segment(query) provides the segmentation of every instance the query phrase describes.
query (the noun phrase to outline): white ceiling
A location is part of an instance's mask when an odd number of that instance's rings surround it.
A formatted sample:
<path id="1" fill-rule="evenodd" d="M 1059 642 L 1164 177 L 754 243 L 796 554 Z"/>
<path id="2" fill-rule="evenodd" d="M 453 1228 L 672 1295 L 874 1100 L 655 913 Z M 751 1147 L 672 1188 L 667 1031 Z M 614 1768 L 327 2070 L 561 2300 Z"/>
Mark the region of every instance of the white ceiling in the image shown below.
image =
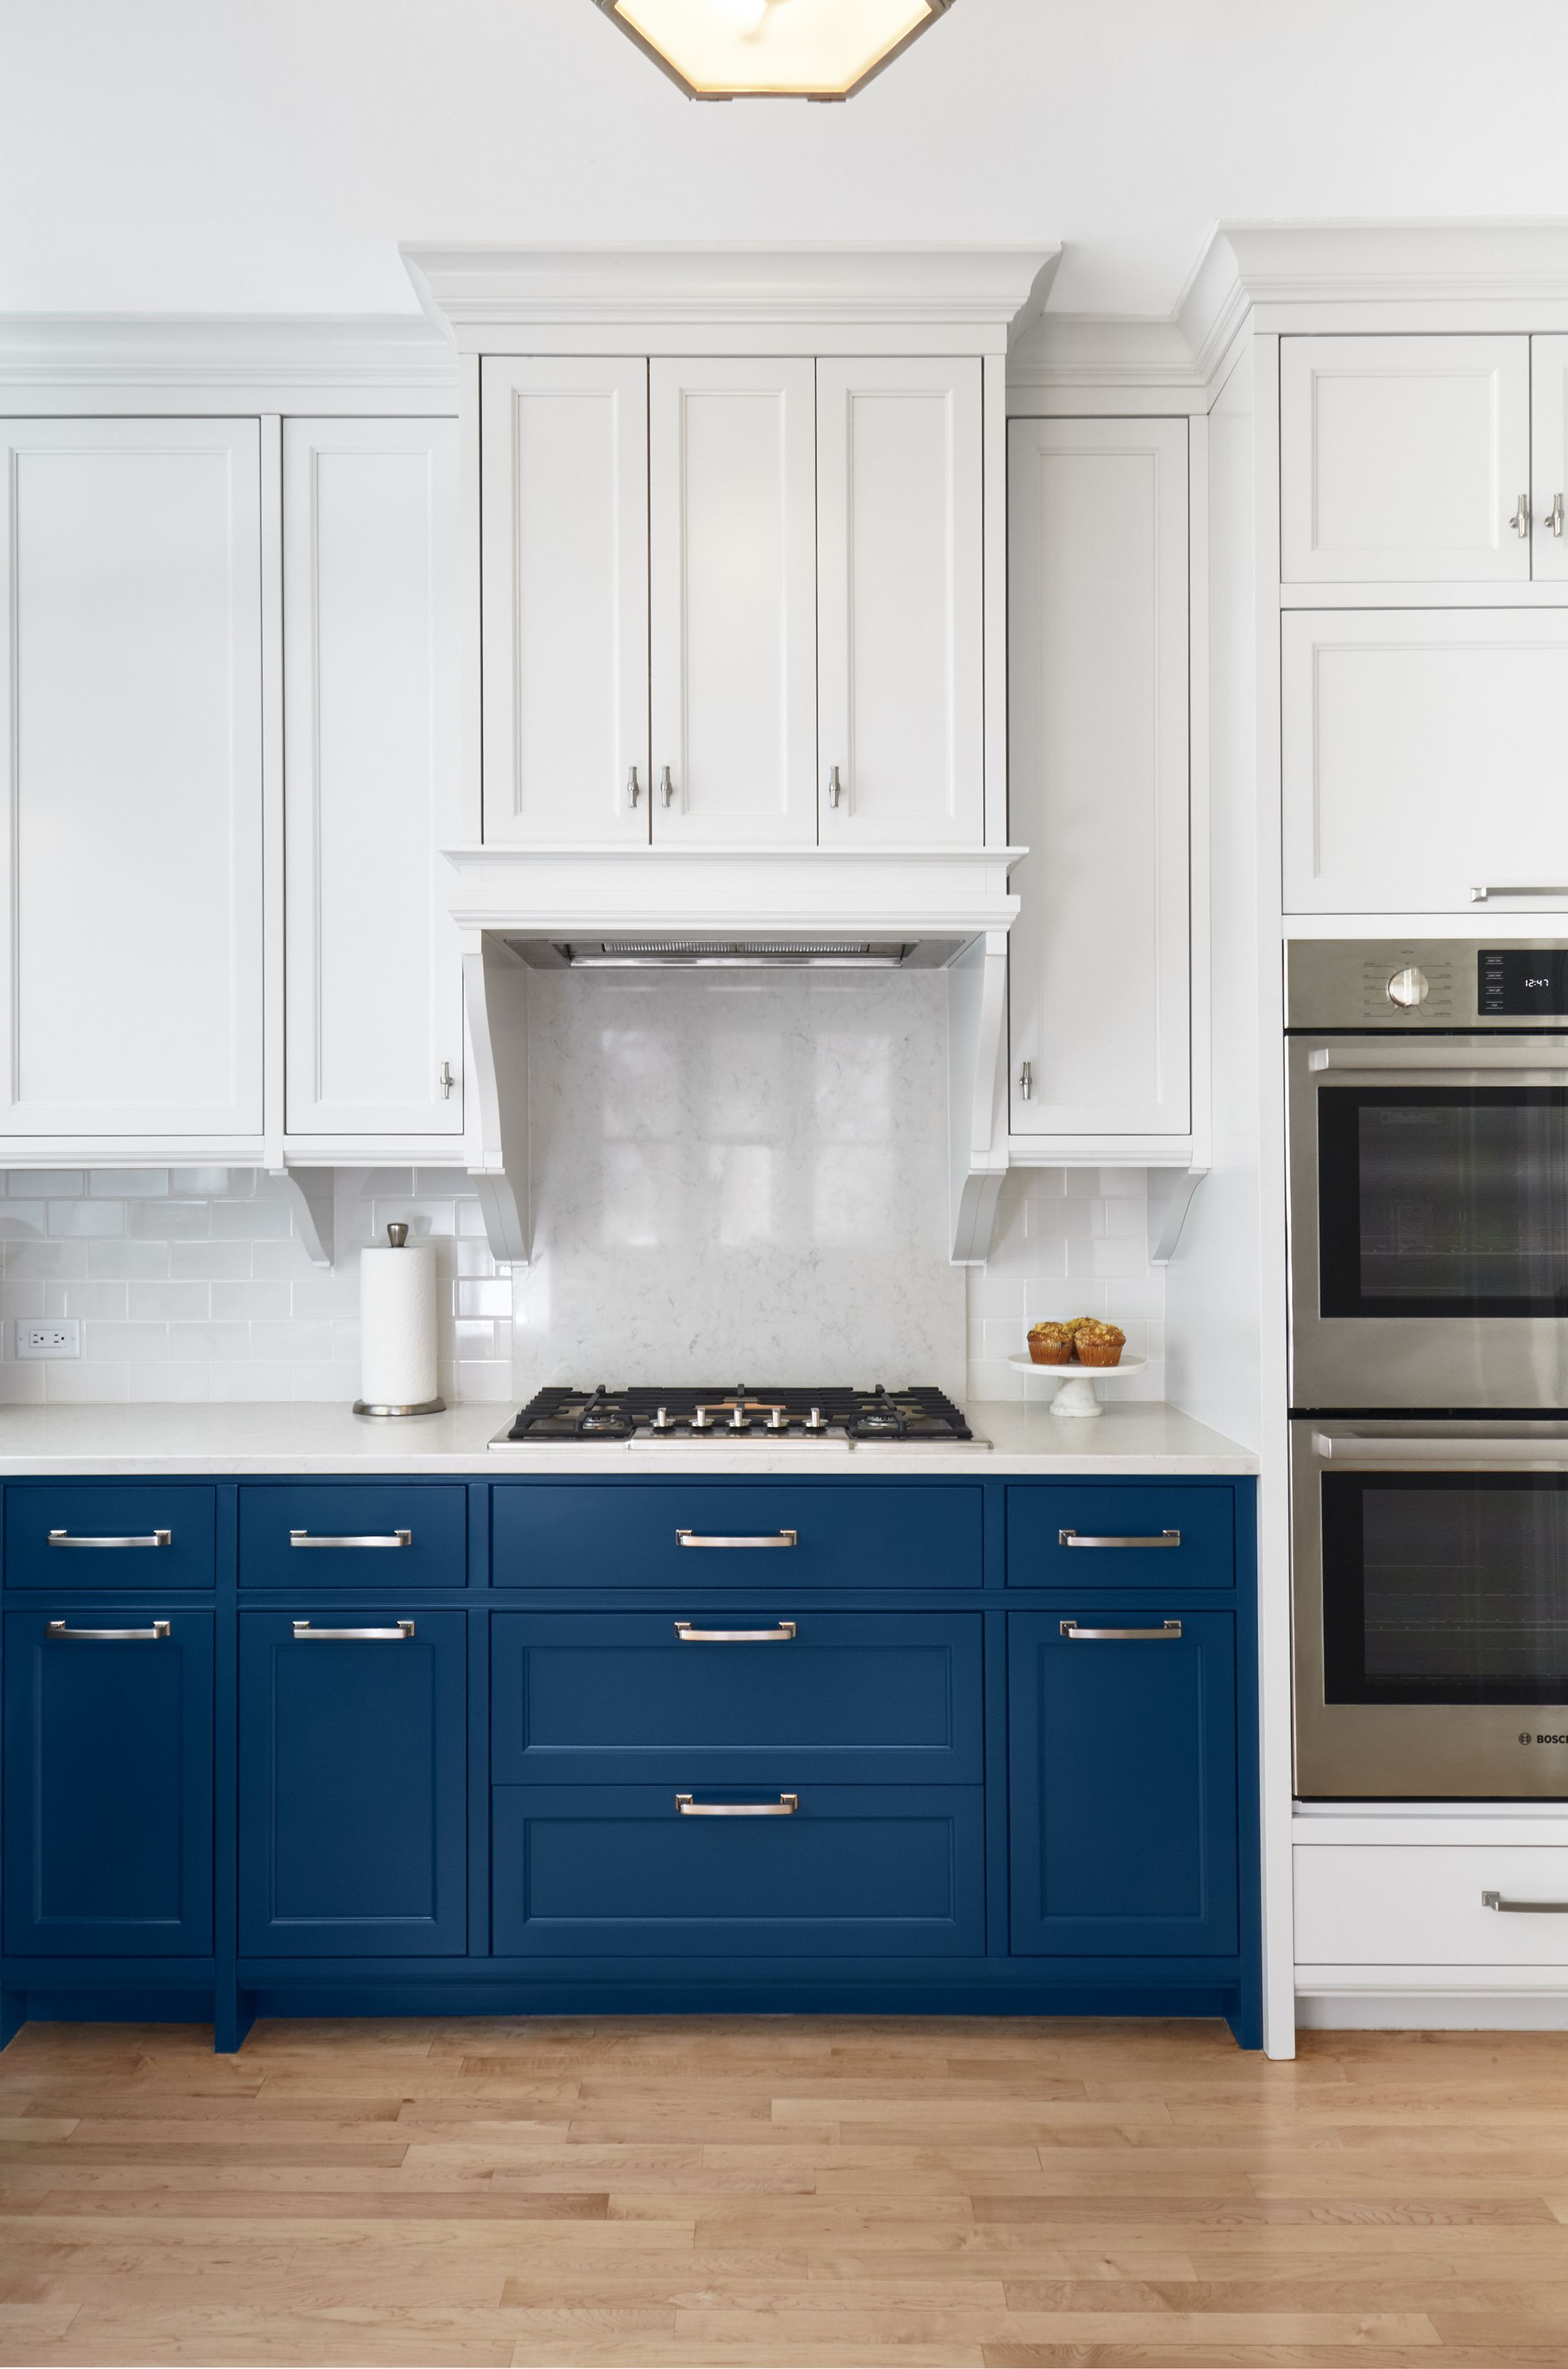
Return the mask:
<path id="1" fill-rule="evenodd" d="M 0 0 L 0 311 L 389 312 L 413 308 L 395 247 L 399 239 L 1061 238 L 1067 250 L 1051 298 L 1054 310 L 1168 311 L 1219 216 L 1505 216 L 1568 214 L 1568 9 L 1562 0 L 960 0 L 905 58 L 848 106 L 688 103 L 587 0 Z"/>

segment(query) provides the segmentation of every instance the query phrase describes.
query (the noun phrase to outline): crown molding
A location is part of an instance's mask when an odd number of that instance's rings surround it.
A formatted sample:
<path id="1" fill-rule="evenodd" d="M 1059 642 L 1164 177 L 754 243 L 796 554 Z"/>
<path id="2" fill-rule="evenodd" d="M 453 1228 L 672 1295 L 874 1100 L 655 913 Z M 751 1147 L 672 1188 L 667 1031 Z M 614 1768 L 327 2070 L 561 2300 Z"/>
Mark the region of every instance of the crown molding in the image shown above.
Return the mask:
<path id="1" fill-rule="evenodd" d="M 1176 317 L 1047 313 L 1015 341 L 1008 359 L 1009 395 L 1061 391 L 1125 389 L 1184 398 L 1200 393 L 1205 383 Z"/>
<path id="2" fill-rule="evenodd" d="M 394 389 L 453 398 L 457 376 L 452 349 L 419 315 L 351 316 L 17 314 L 0 316 L 0 388 L 155 390 L 177 387 L 183 393 L 302 395 L 335 389 Z"/>
<path id="3" fill-rule="evenodd" d="M 626 246 L 406 245 L 399 250 L 425 310 L 462 350 L 505 350 L 526 343 L 530 332 L 644 324 L 656 328 L 761 326 L 807 331 L 815 325 L 964 330 L 970 350 L 1003 350 L 1008 337 L 1039 315 L 1060 254 L 1059 243 L 1001 245 L 666 244 Z"/>

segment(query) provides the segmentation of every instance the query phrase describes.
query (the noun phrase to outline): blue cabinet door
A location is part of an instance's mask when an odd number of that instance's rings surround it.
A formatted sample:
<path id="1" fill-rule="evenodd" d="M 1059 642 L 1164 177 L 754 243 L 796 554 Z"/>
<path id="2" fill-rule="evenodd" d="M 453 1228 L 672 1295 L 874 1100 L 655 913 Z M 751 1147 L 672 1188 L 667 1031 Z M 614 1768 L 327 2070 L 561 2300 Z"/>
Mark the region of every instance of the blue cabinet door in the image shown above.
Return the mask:
<path id="1" fill-rule="evenodd" d="M 240 1948 L 243 1955 L 357 1957 L 463 1954 L 466 1946 L 465 1774 L 465 1614 L 360 1602 L 295 1615 L 247 1610 L 240 1615 Z"/>
<path id="2" fill-rule="evenodd" d="M 89 1608 L 52 1599 L 45 1609 L 8 1613 L 5 1619 L 6 1948 L 19 1956 L 207 1956 L 212 1948 L 213 1614 L 162 1600 L 149 1606 L 122 1599 Z"/>
<path id="3" fill-rule="evenodd" d="M 211 1484 L 153 1482 L 31 1482 L 7 1485 L 5 1507 L 5 1581 L 7 1587 L 82 1593 L 121 1588 L 146 1596 L 172 1589 L 213 1588 L 215 1577 L 215 1490 Z"/>
<path id="4" fill-rule="evenodd" d="M 1009 1615 L 1012 1948 L 1015 1954 L 1109 1957 L 1230 1955 L 1238 1947 L 1237 1730 L 1234 1620 L 1228 1611 L 1170 1612 L 1166 1604 L 1097 1600 L 1075 1611 Z M 1156 1633 L 1120 1637 L 1082 1633 L 1120 1630 Z"/>
<path id="5" fill-rule="evenodd" d="M 976 1613 L 701 1608 L 680 1619 L 675 1612 L 498 1613 L 491 1623 L 492 1774 L 497 1782 L 769 1782 L 979 1783 L 984 1771 L 980 1617 Z"/>
<path id="6" fill-rule="evenodd" d="M 247 1484 L 239 1490 L 239 1574 L 241 1585 L 332 1592 L 360 1586 L 413 1593 L 430 1587 L 463 1587 L 466 1579 L 466 1490 L 462 1483 L 399 1479 L 356 1484 L 335 1481 Z"/>
<path id="7" fill-rule="evenodd" d="M 697 1787 L 681 1801 L 668 1786 L 499 1786 L 493 1795 L 493 1944 L 498 1955 L 633 1958 L 923 1957 L 980 1954 L 984 1950 L 982 1787 L 804 1786 L 796 1790 Z M 744 1803 L 789 1814 L 721 1814 Z"/>

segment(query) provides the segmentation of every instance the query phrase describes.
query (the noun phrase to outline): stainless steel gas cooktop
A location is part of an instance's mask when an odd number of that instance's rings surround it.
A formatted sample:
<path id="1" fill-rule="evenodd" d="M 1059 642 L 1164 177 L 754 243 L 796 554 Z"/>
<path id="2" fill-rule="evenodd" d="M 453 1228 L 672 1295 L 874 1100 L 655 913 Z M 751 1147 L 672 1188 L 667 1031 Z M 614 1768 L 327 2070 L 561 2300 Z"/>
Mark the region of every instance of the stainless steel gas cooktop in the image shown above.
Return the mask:
<path id="1" fill-rule="evenodd" d="M 701 1443 L 766 1447 L 784 1442 L 852 1448 L 859 1445 L 988 1448 L 967 1427 L 961 1411 L 934 1388 L 843 1388 L 659 1387 L 611 1390 L 602 1385 L 594 1390 L 552 1388 L 538 1392 L 491 1446 L 625 1443 L 632 1446 Z"/>

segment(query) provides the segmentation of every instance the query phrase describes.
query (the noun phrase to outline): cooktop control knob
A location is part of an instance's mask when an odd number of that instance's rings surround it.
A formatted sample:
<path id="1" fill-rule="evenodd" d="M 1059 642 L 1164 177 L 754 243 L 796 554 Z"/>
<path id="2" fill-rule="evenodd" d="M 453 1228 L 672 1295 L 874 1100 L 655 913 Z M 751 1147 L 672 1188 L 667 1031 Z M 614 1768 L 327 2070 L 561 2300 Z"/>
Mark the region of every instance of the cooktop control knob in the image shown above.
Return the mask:
<path id="1" fill-rule="evenodd" d="M 1386 990 L 1388 1000 L 1397 1008 L 1406 1011 L 1414 1010 L 1425 1001 L 1430 990 L 1430 983 L 1426 976 L 1418 967 L 1409 966 L 1395 971 L 1388 980 Z"/>

